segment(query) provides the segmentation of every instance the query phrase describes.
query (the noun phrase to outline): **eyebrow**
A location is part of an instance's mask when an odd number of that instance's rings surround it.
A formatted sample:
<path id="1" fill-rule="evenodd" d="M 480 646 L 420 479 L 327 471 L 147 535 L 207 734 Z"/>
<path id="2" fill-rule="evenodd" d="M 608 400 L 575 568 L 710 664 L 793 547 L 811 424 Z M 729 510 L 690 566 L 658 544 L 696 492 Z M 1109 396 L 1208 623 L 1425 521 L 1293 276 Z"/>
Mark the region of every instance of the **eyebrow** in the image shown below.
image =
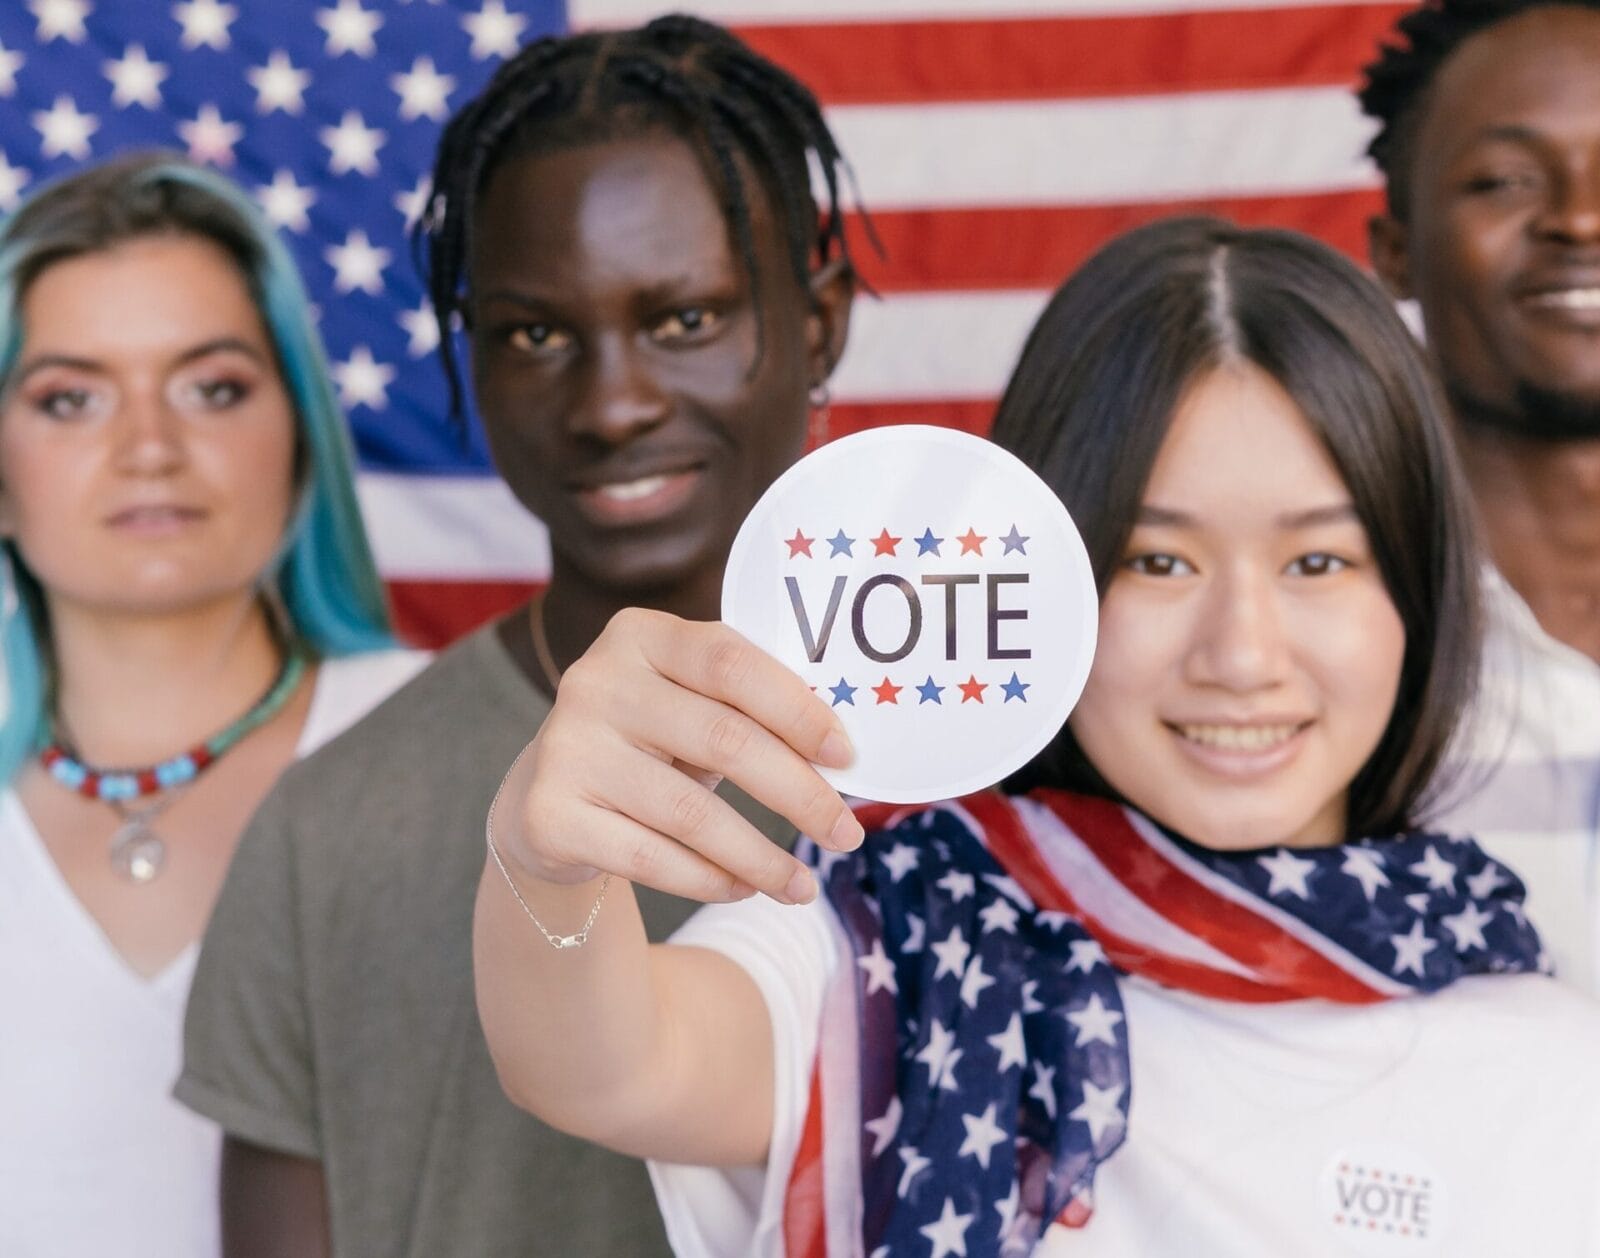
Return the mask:
<path id="1" fill-rule="evenodd" d="M 216 338 L 192 347 L 178 357 L 176 365 L 182 366 L 219 352 L 238 352 L 264 366 L 267 361 L 258 348 L 240 338 L 229 336 Z M 16 374 L 15 383 L 19 384 L 38 371 L 49 368 L 58 367 L 89 372 L 102 372 L 105 368 L 101 361 L 64 354 L 45 354 L 25 362 Z"/>
<path id="2" fill-rule="evenodd" d="M 1507 142 L 1531 145 L 1540 143 L 1544 138 L 1540 132 L 1523 124 L 1506 123 L 1486 126 L 1468 136 L 1463 143 L 1460 151 L 1465 151 L 1479 144 L 1497 142 Z"/>
<path id="3" fill-rule="evenodd" d="M 1280 514 L 1274 521 L 1277 527 L 1290 530 L 1307 528 L 1330 524 L 1357 522 L 1359 518 L 1352 503 L 1346 502 L 1313 507 L 1304 510 Z M 1193 528 L 1198 527 L 1198 520 L 1191 514 L 1157 505 L 1143 504 L 1138 511 L 1134 522 L 1139 525 L 1154 527 Z"/>

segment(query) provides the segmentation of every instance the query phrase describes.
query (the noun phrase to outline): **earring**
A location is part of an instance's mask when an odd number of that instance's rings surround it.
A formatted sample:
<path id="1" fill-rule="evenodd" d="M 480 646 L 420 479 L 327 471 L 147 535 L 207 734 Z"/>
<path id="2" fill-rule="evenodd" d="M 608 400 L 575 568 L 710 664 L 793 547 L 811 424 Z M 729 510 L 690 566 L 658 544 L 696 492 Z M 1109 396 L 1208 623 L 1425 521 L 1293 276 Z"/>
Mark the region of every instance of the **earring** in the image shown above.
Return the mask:
<path id="1" fill-rule="evenodd" d="M 811 386 L 808 391 L 808 402 L 811 409 L 808 424 L 808 449 L 815 449 L 827 443 L 829 439 L 829 424 L 831 408 L 831 395 L 826 379 Z"/>

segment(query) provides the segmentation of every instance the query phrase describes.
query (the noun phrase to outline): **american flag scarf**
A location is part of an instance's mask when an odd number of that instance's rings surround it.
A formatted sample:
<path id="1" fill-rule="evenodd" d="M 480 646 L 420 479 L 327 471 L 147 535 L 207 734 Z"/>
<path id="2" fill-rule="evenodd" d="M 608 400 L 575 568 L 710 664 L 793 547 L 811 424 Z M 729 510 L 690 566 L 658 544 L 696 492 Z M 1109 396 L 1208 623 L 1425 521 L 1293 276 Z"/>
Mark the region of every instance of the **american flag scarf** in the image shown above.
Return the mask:
<path id="1" fill-rule="evenodd" d="M 928 1253 L 983 1258 L 1030 1254 L 1051 1220 L 1082 1227 L 1091 1216 L 1095 1170 L 1127 1137 L 1131 1085 L 1126 1022 L 1117 977 L 1122 972 L 1225 1001 L 1272 1002 L 1311 998 L 1358 1004 L 1436 991 L 1467 974 L 1549 970 L 1537 934 L 1524 915 L 1522 882 L 1468 839 L 1421 832 L 1321 849 L 1214 852 L 1178 839 L 1135 811 L 1102 799 L 1042 790 L 1022 798 L 986 793 L 921 809 L 872 805 L 860 811 L 869 836 L 854 854 L 811 853 L 836 920 L 843 964 L 826 994 L 808 1111 L 787 1190 L 783 1231 L 787 1258 L 871 1258 Z"/>

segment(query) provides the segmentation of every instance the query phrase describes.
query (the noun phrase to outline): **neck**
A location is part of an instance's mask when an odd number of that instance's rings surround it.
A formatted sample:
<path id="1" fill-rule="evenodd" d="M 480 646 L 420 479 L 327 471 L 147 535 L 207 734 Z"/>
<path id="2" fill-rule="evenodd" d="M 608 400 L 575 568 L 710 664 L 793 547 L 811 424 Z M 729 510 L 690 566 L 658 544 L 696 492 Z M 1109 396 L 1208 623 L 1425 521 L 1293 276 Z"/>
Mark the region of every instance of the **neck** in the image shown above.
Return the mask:
<path id="1" fill-rule="evenodd" d="M 1457 427 L 1458 445 L 1483 525 L 1489 551 L 1499 570 L 1533 610 L 1546 632 L 1600 662 L 1600 441 L 1549 442 L 1526 439 L 1504 431 L 1460 423 Z"/>
<path id="2" fill-rule="evenodd" d="M 142 766 L 175 754 L 227 726 L 260 699 L 281 667 L 281 652 L 260 599 L 248 596 L 177 614 L 155 616 L 94 614 L 51 600 L 52 645 L 57 675 L 56 715 L 87 762 L 110 767 Z"/>
<path id="3" fill-rule="evenodd" d="M 543 605 L 544 624 L 551 653 L 558 668 L 564 670 L 585 653 L 616 613 L 630 606 L 653 608 L 692 620 L 712 620 L 720 618 L 721 578 L 720 570 L 691 583 L 649 589 L 643 588 L 622 593 L 593 583 L 581 573 L 562 563 L 558 556 Z M 541 689 L 554 690 L 554 678 L 549 686 L 532 650 L 527 611 L 506 622 L 507 630 L 503 638 L 521 668 Z M 537 615 L 541 605 L 535 601 L 530 610 Z"/>

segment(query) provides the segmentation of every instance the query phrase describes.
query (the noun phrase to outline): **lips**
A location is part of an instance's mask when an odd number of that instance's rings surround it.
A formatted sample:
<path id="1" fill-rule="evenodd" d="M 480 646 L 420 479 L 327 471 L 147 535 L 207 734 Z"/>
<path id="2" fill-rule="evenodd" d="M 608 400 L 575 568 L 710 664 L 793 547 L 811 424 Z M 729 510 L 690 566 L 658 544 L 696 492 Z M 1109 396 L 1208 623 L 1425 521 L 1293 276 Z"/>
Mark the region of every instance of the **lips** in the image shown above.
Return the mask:
<path id="1" fill-rule="evenodd" d="M 1521 284 L 1514 293 L 1515 302 L 1529 316 L 1541 321 L 1586 331 L 1600 328 L 1600 270 L 1585 267 L 1556 274 L 1542 275 Z"/>
<path id="2" fill-rule="evenodd" d="M 1310 720 L 1275 719 L 1244 722 L 1166 722 L 1166 727 L 1174 735 L 1177 746 L 1189 760 L 1209 774 L 1233 780 L 1247 780 L 1268 776 L 1291 762 L 1306 744 L 1306 733 L 1314 723 Z"/>
<path id="3" fill-rule="evenodd" d="M 140 504 L 123 508 L 109 515 L 105 521 L 107 527 L 122 533 L 159 536 L 180 532 L 204 519 L 207 513 L 199 508 L 183 504 Z"/>
<path id="4" fill-rule="evenodd" d="M 593 523 L 604 526 L 621 526 L 656 522 L 676 512 L 694 495 L 705 474 L 704 465 L 694 465 L 611 474 L 571 486 L 571 491 L 581 513 Z"/>

